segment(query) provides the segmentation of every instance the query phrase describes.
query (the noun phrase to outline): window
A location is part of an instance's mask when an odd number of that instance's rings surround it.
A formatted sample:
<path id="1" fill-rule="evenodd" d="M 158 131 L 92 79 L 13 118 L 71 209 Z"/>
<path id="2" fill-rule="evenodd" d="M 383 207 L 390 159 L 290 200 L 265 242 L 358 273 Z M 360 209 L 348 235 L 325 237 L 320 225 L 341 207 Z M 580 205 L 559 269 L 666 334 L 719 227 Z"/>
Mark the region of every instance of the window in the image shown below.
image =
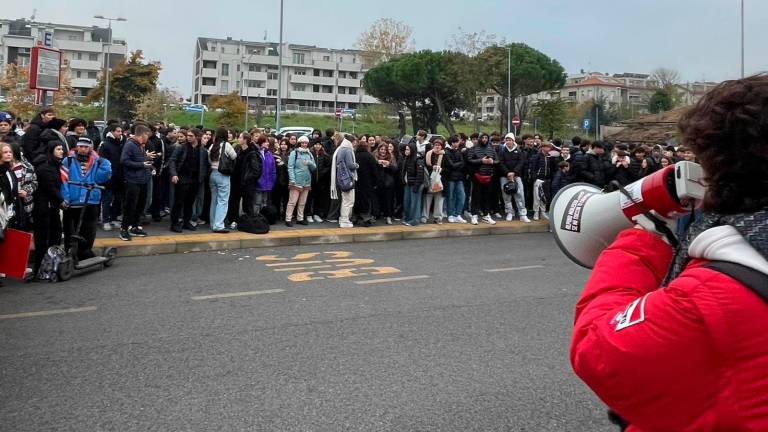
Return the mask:
<path id="1" fill-rule="evenodd" d="M 216 84 L 216 79 L 214 78 L 203 78 L 202 81 L 202 85 L 205 86 L 215 86 Z"/>
<path id="2" fill-rule="evenodd" d="M 323 61 L 330 61 L 330 56 L 328 55 L 324 55 L 323 57 Z"/>
<path id="3" fill-rule="evenodd" d="M 492 97 L 490 96 L 486 98 L 486 101 L 487 103 L 494 102 L 494 97 Z"/>
<path id="4" fill-rule="evenodd" d="M 347 92 L 347 88 L 345 87 L 339 86 L 338 89 L 338 94 L 346 94 Z"/>
<path id="5" fill-rule="evenodd" d="M 349 74 L 349 78 L 352 79 L 357 79 L 358 77 L 358 76 L 357 72 L 350 72 Z"/>
<path id="6" fill-rule="evenodd" d="M 301 92 L 305 91 L 306 87 L 304 84 L 294 84 L 293 86 L 293 90 L 296 91 L 301 91 Z"/>
<path id="7" fill-rule="evenodd" d="M 87 75 L 88 79 L 97 79 L 97 72 L 95 71 L 89 71 Z"/>
<path id="8" fill-rule="evenodd" d="M 267 85 L 265 81 L 251 80 L 246 80 L 247 86 L 251 88 L 263 88 Z"/>
<path id="9" fill-rule="evenodd" d="M 276 97 L 277 95 L 277 89 L 268 89 L 267 92 L 267 96 L 272 96 Z"/>
<path id="10" fill-rule="evenodd" d="M 318 85 L 313 85 L 313 92 L 315 93 L 319 93 L 320 91 L 320 86 Z"/>
<path id="11" fill-rule="evenodd" d="M 217 67 L 216 61 L 212 61 L 208 60 L 209 61 L 203 61 L 203 68 L 208 69 L 216 69 Z"/>
<path id="12" fill-rule="evenodd" d="M 78 60 L 82 60 L 82 53 L 78 52 L 77 54 L 76 52 L 76 59 Z"/>
<path id="13" fill-rule="evenodd" d="M 486 113 L 493 113 L 494 111 L 494 107 L 486 107 Z"/>
<path id="14" fill-rule="evenodd" d="M 76 70 L 76 78 L 81 78 L 82 72 L 78 70 L 77 72 Z"/>
<path id="15" fill-rule="evenodd" d="M 343 57 L 339 57 L 339 63 L 343 63 Z"/>
<path id="16" fill-rule="evenodd" d="M 222 72 L 221 70 L 222 75 L 227 76 L 229 75 L 229 64 L 225 63 L 223 63 L 222 66 Z"/>
<path id="17" fill-rule="evenodd" d="M 322 86 L 322 92 L 325 93 L 333 93 L 333 87 L 331 86 Z"/>
<path id="18" fill-rule="evenodd" d="M 220 84 L 220 93 L 224 93 L 225 94 L 229 93 L 229 84 L 228 80 L 222 80 Z"/>
<path id="19" fill-rule="evenodd" d="M 276 65 L 268 65 L 267 68 L 269 70 L 278 70 L 278 66 Z"/>
<path id="20" fill-rule="evenodd" d="M 259 65 L 253 64 L 249 64 L 248 67 L 249 72 L 261 72 L 261 66 Z"/>
<path id="21" fill-rule="evenodd" d="M 306 69 L 294 69 L 294 74 L 297 75 L 306 75 Z"/>
<path id="22" fill-rule="evenodd" d="M 236 71 L 239 72 L 240 72 L 241 68 L 240 64 L 237 64 L 236 67 Z"/>
<path id="23" fill-rule="evenodd" d="M 89 53 L 89 61 L 98 61 L 98 54 L 94 53 Z"/>
<path id="24" fill-rule="evenodd" d="M 294 52 L 293 55 L 293 63 L 296 64 L 304 64 L 305 62 L 305 53 L 299 52 Z"/>
<path id="25" fill-rule="evenodd" d="M 348 90 L 348 94 L 352 95 L 356 95 L 358 89 L 354 87 L 349 87 Z"/>
<path id="26" fill-rule="evenodd" d="M 267 79 L 272 80 L 277 80 L 278 78 L 278 74 L 274 72 L 271 72 L 267 73 Z"/>
<path id="27" fill-rule="evenodd" d="M 323 70 L 322 75 L 324 77 L 333 77 L 333 71 L 331 70 Z"/>
<path id="28" fill-rule="evenodd" d="M 356 57 L 353 57 L 352 62 L 354 65 L 356 62 Z"/>
<path id="29" fill-rule="evenodd" d="M 222 46 L 220 46 L 220 52 L 223 53 L 225 52 L 225 48 L 222 44 Z"/>
<path id="30" fill-rule="evenodd" d="M 347 78 L 347 72 L 345 71 L 339 71 L 338 74 L 339 74 L 338 77 L 343 79 Z"/>
<path id="31" fill-rule="evenodd" d="M 319 77 L 320 75 L 320 70 L 318 69 L 314 69 L 313 74 L 315 77 Z"/>
<path id="32" fill-rule="evenodd" d="M 236 81 L 236 88 L 239 89 L 241 88 L 241 81 L 237 80 L 239 81 Z"/>

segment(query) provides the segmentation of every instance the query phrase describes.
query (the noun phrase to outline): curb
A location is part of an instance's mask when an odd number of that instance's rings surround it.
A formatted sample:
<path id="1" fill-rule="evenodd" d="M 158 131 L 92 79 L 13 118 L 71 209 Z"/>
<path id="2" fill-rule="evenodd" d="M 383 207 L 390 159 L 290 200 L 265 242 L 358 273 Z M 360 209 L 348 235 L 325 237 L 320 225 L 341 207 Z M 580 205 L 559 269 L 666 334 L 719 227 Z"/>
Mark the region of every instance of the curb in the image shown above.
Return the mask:
<path id="1" fill-rule="evenodd" d="M 288 230 L 273 231 L 267 234 L 261 235 L 238 232 L 223 234 L 208 233 L 202 234 L 153 236 L 134 239 L 128 242 L 113 238 L 96 239 L 93 250 L 99 255 L 105 248 L 114 247 L 118 249 L 118 256 L 123 257 L 212 251 L 285 246 L 357 243 L 436 238 L 549 232 L 547 220 L 529 223 L 503 221 L 493 226 L 485 225 L 420 225 L 415 227 L 397 226 L 386 226 L 345 228 Z"/>

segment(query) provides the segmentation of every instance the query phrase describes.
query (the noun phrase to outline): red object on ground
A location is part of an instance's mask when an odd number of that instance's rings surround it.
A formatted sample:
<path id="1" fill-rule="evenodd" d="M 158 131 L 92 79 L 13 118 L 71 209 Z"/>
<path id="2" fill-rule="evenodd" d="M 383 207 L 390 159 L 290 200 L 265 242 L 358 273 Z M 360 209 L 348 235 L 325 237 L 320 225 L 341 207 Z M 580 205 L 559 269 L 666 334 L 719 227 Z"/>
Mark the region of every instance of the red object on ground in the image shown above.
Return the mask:
<path id="1" fill-rule="evenodd" d="M 32 234 L 10 228 L 5 230 L 5 240 L 0 245 L 0 272 L 11 278 L 23 279 L 27 268 L 32 240 Z"/>

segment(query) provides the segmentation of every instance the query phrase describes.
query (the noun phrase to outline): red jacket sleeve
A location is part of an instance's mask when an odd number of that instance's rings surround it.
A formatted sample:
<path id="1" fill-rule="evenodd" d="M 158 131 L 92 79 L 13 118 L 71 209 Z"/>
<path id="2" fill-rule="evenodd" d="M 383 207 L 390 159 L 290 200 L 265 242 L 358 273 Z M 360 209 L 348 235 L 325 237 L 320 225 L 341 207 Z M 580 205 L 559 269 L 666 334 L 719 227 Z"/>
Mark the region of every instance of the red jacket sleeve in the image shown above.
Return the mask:
<path id="1" fill-rule="evenodd" d="M 715 426 L 707 406 L 714 399 L 713 392 L 717 392 L 717 375 L 711 362 L 716 358 L 703 319 L 689 295 L 691 289 L 700 285 L 700 281 L 690 276 L 678 277 L 667 287 L 659 288 L 671 262 L 672 248 L 658 237 L 643 230 L 630 229 L 621 233 L 610 247 L 600 256 L 576 308 L 576 318 L 571 350 L 571 362 L 576 373 L 603 401 L 640 430 L 709 430 Z"/>

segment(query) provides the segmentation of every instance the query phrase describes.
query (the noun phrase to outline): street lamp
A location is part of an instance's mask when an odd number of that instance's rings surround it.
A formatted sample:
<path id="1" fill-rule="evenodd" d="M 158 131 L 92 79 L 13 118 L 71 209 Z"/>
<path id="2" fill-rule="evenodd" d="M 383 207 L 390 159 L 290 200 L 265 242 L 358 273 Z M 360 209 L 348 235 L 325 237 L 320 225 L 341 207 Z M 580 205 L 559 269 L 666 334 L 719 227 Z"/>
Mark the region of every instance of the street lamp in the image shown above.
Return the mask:
<path id="1" fill-rule="evenodd" d="M 109 63 L 111 55 L 111 47 L 113 42 L 112 33 L 112 21 L 122 22 L 127 21 L 125 18 L 119 17 L 114 18 L 112 17 L 105 17 L 102 15 L 95 15 L 94 19 L 108 20 L 109 41 L 106 60 L 105 63 L 105 83 L 104 106 L 104 121 L 106 125 L 108 118 L 109 92 L 110 86 L 110 80 L 109 75 L 110 65 Z"/>
<path id="2" fill-rule="evenodd" d="M 741 0 L 741 78 L 745 78 L 744 57 L 744 0 Z"/>
<path id="3" fill-rule="evenodd" d="M 508 77 L 507 108 L 508 106 L 507 113 L 507 132 L 511 132 L 511 112 L 512 108 L 511 103 L 511 46 L 507 46 L 506 48 L 508 52 Z"/>
<path id="4" fill-rule="evenodd" d="M 278 73 L 278 90 L 276 106 L 275 128 L 278 132 L 280 129 L 280 114 L 282 98 L 282 86 L 283 82 L 282 78 L 283 74 L 283 8 L 284 4 L 283 0 L 280 0 L 280 21 L 279 44 L 278 54 L 279 58 Z"/>

